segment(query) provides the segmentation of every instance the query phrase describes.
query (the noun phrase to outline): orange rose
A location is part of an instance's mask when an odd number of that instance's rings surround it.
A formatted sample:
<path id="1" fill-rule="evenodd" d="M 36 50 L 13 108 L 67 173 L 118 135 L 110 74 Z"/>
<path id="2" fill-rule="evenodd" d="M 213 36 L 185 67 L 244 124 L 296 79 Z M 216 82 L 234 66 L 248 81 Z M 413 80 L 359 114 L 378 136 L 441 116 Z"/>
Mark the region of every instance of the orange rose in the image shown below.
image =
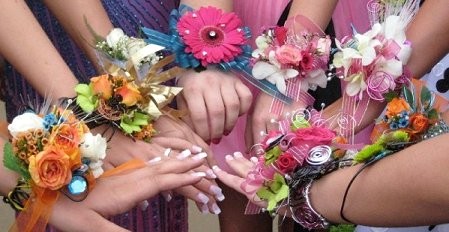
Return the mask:
<path id="1" fill-rule="evenodd" d="M 51 146 L 36 155 L 29 158 L 29 171 L 32 178 L 36 185 L 43 188 L 47 188 L 53 190 L 57 190 L 69 183 L 72 177 L 71 171 L 70 161 L 70 157 L 61 150 Z"/>
<path id="2" fill-rule="evenodd" d="M 389 102 L 387 106 L 386 115 L 390 118 L 395 116 L 399 114 L 403 111 L 408 111 L 410 110 L 410 106 L 409 105 L 404 99 L 400 98 L 395 98 L 390 102 Z"/>
<path id="3" fill-rule="evenodd" d="M 421 133 L 428 129 L 429 123 L 429 119 L 424 116 L 425 115 L 419 114 L 413 114 L 410 119 L 410 123 L 411 127 L 415 133 Z"/>
<path id="4" fill-rule="evenodd" d="M 132 106 L 136 104 L 142 97 L 139 91 L 135 85 L 131 83 L 127 83 L 127 84 L 120 87 L 116 89 L 116 93 L 122 96 L 122 103 L 126 105 L 127 106 Z"/>
<path id="5" fill-rule="evenodd" d="M 73 124 L 66 124 L 64 123 L 54 128 L 50 137 L 50 144 L 51 144 L 61 150 L 69 156 L 72 165 L 76 165 L 81 163 L 81 159 L 79 153 L 79 149 L 78 145 L 80 144 L 82 135 L 84 134 L 85 127 L 81 123 Z"/>
<path id="6" fill-rule="evenodd" d="M 109 99 L 112 95 L 112 83 L 109 79 L 109 77 L 107 74 L 91 78 L 91 84 L 90 84 L 94 94 L 97 95 L 97 94 L 101 96 L 104 99 Z"/>

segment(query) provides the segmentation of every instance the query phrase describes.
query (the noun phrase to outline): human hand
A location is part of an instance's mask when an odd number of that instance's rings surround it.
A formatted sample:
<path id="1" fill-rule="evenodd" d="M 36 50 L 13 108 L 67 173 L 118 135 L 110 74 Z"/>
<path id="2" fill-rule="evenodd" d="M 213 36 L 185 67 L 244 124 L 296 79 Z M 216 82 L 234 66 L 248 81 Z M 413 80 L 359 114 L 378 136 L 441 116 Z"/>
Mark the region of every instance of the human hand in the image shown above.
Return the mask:
<path id="1" fill-rule="evenodd" d="M 253 110 L 250 114 L 248 118 L 247 126 L 245 134 L 245 140 L 248 148 L 255 144 L 260 143 L 263 138 L 269 131 L 273 130 L 277 130 L 279 126 L 277 122 L 285 118 L 287 113 L 291 114 L 298 110 L 298 109 L 305 108 L 305 104 L 299 101 L 293 103 L 289 105 L 284 104 L 283 110 L 279 116 L 275 114 L 270 112 L 270 108 L 272 104 L 273 97 L 262 92 L 257 96 L 254 106 Z"/>
<path id="2" fill-rule="evenodd" d="M 247 112 L 251 104 L 252 96 L 250 91 L 236 76 L 213 69 L 209 69 L 199 73 L 192 70 L 186 72 L 179 78 L 178 85 L 184 88 L 182 93 L 178 97 L 178 108 L 188 110 L 189 115 L 182 118 L 201 138 L 209 143 L 219 143 L 223 134 L 226 135 L 231 132 L 239 116 Z"/>
<path id="3" fill-rule="evenodd" d="M 172 159 L 147 162 L 145 167 L 123 174 L 97 179 L 95 187 L 89 194 L 85 200 L 81 202 L 75 202 L 62 195 L 54 206 L 50 220 L 50 224 L 61 230 L 68 231 L 127 231 L 104 218 L 125 212 L 133 207 L 138 203 L 159 193 L 159 192 L 197 183 L 205 176 L 205 173 L 197 172 L 191 173 L 189 171 L 201 165 L 204 160 L 191 158 L 182 160 Z"/>

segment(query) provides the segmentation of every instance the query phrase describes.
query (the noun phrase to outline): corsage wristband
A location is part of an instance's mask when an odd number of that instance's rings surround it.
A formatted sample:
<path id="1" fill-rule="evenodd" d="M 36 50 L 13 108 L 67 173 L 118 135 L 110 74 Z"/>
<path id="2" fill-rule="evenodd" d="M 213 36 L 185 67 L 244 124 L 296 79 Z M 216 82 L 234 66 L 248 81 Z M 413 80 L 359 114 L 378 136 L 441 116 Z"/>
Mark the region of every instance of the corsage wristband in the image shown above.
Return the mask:
<path id="1" fill-rule="evenodd" d="M 14 188 L 13 190 L 8 193 L 8 195 L 3 197 L 3 202 L 8 204 L 16 211 L 21 211 L 24 209 L 26 201 L 30 198 L 30 188 L 29 186 L 23 178 L 19 178 L 18 183 Z"/>

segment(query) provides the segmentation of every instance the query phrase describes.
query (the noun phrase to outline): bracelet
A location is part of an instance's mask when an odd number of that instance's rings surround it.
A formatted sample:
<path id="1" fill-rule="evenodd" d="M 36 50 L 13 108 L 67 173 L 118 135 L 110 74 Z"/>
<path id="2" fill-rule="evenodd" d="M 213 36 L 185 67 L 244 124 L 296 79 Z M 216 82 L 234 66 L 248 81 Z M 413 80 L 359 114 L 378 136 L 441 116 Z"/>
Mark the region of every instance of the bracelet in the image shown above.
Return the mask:
<path id="1" fill-rule="evenodd" d="M 312 207 L 310 200 L 310 189 L 314 180 L 310 180 L 306 185 L 298 189 L 294 195 L 290 201 L 290 207 L 292 214 L 292 218 L 298 223 L 305 228 L 310 229 L 325 229 L 329 227 L 330 223 L 320 214 Z"/>
<path id="2" fill-rule="evenodd" d="M 21 211 L 24 209 L 26 201 L 30 198 L 30 187 L 25 181 L 23 178 L 19 178 L 18 183 L 13 190 L 8 193 L 8 195 L 3 197 L 3 202 L 8 204 L 16 211 Z"/>

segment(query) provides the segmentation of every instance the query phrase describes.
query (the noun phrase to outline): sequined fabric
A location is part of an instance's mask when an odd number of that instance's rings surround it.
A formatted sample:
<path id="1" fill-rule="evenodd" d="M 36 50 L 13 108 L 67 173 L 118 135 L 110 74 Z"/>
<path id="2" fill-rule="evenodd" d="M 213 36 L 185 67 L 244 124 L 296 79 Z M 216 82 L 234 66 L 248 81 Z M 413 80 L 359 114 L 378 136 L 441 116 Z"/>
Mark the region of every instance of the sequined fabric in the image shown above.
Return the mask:
<path id="1" fill-rule="evenodd" d="M 140 27 L 143 26 L 166 32 L 168 29 L 168 18 L 170 11 L 179 6 L 179 0 L 165 0 L 161 1 L 147 0 L 103 0 L 102 2 L 114 26 L 122 28 L 128 35 L 138 36 Z M 176 197 L 168 203 L 162 197 L 158 196 L 148 201 L 150 205 L 146 211 L 136 208 L 127 213 L 115 217 L 110 219 L 125 228 L 134 231 L 165 232 L 182 232 L 187 231 L 187 219 L 186 202 L 184 198 L 180 197 Z M 79 48 L 69 38 L 63 29 L 53 16 L 49 13 L 42 2 L 37 0 L 29 0 L 28 4 L 43 27 L 47 34 L 61 54 L 77 78 L 82 82 L 87 82 L 90 77 L 96 74 L 94 67 L 83 54 Z M 6 78 L 1 80 L 5 97 L 8 121 L 10 120 L 20 111 L 23 100 L 42 101 L 42 97 L 37 94 L 34 90 L 11 65 L 7 64 L 5 72 Z M 48 86 L 48 92 L 52 89 L 57 88 L 57 86 Z"/>

